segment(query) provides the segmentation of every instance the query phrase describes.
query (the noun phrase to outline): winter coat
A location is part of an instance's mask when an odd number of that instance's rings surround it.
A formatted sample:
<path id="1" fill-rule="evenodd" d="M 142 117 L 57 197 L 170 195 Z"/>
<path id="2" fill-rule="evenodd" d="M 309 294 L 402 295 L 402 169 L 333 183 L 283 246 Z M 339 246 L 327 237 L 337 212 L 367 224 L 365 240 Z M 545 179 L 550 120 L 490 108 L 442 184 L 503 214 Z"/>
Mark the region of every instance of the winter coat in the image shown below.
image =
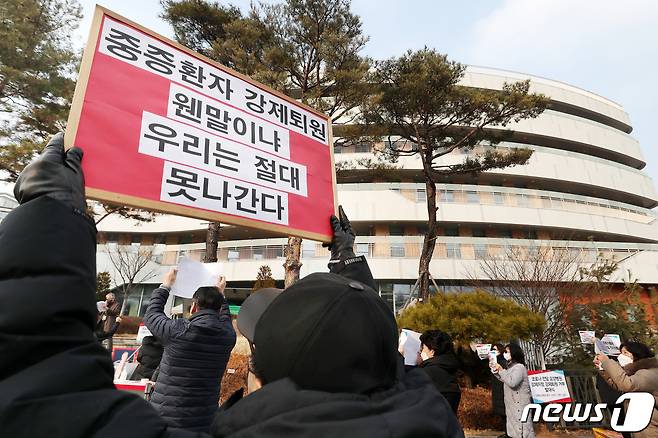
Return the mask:
<path id="1" fill-rule="evenodd" d="M 504 384 L 494 375 L 492 375 L 491 382 L 491 387 L 492 409 L 493 413 L 500 416 L 505 416 L 506 414 L 505 410 L 504 393 Z M 507 362 L 501 354 L 496 357 L 498 365 L 499 363 L 503 368 L 507 368 Z"/>
<path id="2" fill-rule="evenodd" d="M 116 319 L 120 312 L 121 307 L 119 302 L 115 301 L 112 305 L 108 306 L 106 310 L 103 313 L 103 320 L 104 322 L 103 327 L 103 331 L 110 332 L 116 323 Z"/>
<path id="3" fill-rule="evenodd" d="M 154 336 L 147 336 L 142 340 L 142 344 L 137 354 L 138 365 L 132 375 L 131 380 L 140 380 L 144 378 L 151 379 L 155 370 L 159 365 L 165 348 L 160 344 Z"/>
<path id="4" fill-rule="evenodd" d="M 532 402 L 527 370 L 524 365 L 517 363 L 511 363 L 508 369 L 502 370 L 494 374 L 504 385 L 504 399 L 506 415 L 506 429 L 507 435 L 513 438 L 534 438 L 535 435 L 531 418 L 525 422 L 521 422 L 522 413 L 525 406 Z"/>
<path id="5" fill-rule="evenodd" d="M 41 196 L 15 208 L 0 224 L 0 435 L 4 437 L 77 437 L 114 436 L 148 438 L 196 435 L 171 431 L 148 403 L 132 394 L 114 389 L 113 372 L 110 356 L 93 335 L 97 314 L 95 295 L 96 283 L 96 232 L 93 222 L 65 204 L 46 196 Z"/>
<path id="6" fill-rule="evenodd" d="M 441 393 L 461 393 L 457 380 L 457 373 L 460 367 L 460 363 L 454 353 L 450 352 L 448 353 L 432 357 L 422 362 L 419 366 L 429 376 L 436 388 Z"/>
<path id="7" fill-rule="evenodd" d="M 153 335 L 163 344 L 164 350 L 157 379 L 151 399 L 152 404 L 170 426 L 184 429 L 207 432 L 218 408 L 221 380 L 231 353 L 236 341 L 236 334 L 232 326 L 228 303 L 225 302 L 220 310 L 203 309 L 192 315 L 189 319 L 170 319 L 164 313 L 164 306 L 169 294 L 168 290 L 162 287 L 153 291 L 144 319 L 145 324 Z"/>
<path id="8" fill-rule="evenodd" d="M 425 373 L 416 369 L 407 372 L 392 388 L 368 395 L 349 393 L 334 393 L 302 389 L 288 378 L 269 383 L 231 406 L 227 403 L 223 405 L 211 428 L 213 437 L 250 438 L 287 438 L 310 437 L 314 438 L 379 437 L 401 438 L 406 437 L 464 437 L 463 431 L 445 399 L 437 392 Z"/>
<path id="9" fill-rule="evenodd" d="M 601 364 L 602 370 L 601 374 L 612 387 L 624 393 L 629 392 L 647 392 L 652 394 L 658 404 L 658 359 L 654 357 L 637 360 L 622 368 L 619 363 L 611 359 L 604 360 Z M 642 431 L 631 434 L 637 438 L 658 438 L 658 410 L 654 407 L 652 417 L 649 426 Z"/>
<path id="10" fill-rule="evenodd" d="M 97 323 L 94 331 L 96 338 L 100 341 L 110 338 L 115 334 L 119 327 L 119 322 L 116 322 L 111 326 L 109 331 L 104 330 L 105 325 L 105 321 L 101 319 Z"/>

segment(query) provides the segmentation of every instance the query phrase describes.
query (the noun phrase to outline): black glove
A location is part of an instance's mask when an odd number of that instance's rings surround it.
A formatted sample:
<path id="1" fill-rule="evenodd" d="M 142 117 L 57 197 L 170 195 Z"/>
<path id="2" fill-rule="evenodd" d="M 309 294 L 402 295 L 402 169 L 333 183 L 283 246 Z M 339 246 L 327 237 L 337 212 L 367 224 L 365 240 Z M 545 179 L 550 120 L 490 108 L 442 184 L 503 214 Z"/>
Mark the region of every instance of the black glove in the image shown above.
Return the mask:
<path id="1" fill-rule="evenodd" d="M 41 196 L 48 196 L 69 205 L 83 213 L 86 211 L 86 206 L 84 190 L 84 177 L 81 167 L 83 151 L 76 147 L 70 149 L 65 153 L 64 148 L 64 134 L 60 132 L 51 138 L 40 156 L 23 170 L 19 176 L 14 188 L 14 195 L 19 203 L 23 204 Z"/>
<path id="2" fill-rule="evenodd" d="M 355 254 L 353 248 L 355 240 L 355 235 L 350 222 L 344 212 L 342 206 L 339 206 L 339 218 L 333 215 L 330 218 L 330 222 L 333 229 L 333 236 L 331 244 L 323 244 L 324 247 L 328 247 L 331 252 L 331 258 L 329 262 L 330 265 L 355 257 Z"/>

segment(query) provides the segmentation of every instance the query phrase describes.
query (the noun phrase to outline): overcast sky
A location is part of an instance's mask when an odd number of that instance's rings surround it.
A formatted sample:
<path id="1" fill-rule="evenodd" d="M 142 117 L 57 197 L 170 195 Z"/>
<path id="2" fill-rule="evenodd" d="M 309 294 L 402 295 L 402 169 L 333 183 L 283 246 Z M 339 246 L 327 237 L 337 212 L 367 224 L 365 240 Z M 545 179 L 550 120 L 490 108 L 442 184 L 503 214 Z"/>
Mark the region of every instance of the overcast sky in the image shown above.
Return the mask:
<path id="1" fill-rule="evenodd" d="M 362 18 L 365 33 L 371 38 L 363 54 L 379 59 L 398 56 L 408 49 L 432 47 L 463 63 L 518 71 L 566 82 L 609 98 L 622 105 L 630 115 L 634 129 L 633 135 L 639 139 L 648 165 L 646 170 L 656 182 L 658 178 L 658 155 L 656 144 L 658 137 L 654 129 L 658 100 L 654 78 L 658 76 L 658 0 L 450 0 L 353 0 L 353 11 Z M 104 0 L 101 4 L 161 34 L 172 37 L 170 26 L 159 18 L 161 7 L 158 0 Z M 86 38 L 95 1 L 82 1 L 85 17 L 76 37 L 81 45 Z M 233 0 L 233 4 L 246 8 L 250 0 Z"/>

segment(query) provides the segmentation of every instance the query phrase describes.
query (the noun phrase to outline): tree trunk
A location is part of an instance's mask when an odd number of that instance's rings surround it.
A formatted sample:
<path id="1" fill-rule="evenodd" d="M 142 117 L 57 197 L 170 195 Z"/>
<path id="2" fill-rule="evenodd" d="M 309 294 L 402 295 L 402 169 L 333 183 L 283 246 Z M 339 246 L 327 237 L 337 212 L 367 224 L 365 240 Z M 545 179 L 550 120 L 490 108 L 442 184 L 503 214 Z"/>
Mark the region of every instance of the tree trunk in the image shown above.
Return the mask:
<path id="1" fill-rule="evenodd" d="M 204 260 L 202 260 L 206 263 L 210 263 L 217 262 L 218 258 L 217 256 L 218 248 L 219 233 L 221 225 L 218 221 L 209 223 L 206 238 L 206 244 Z"/>
<path id="2" fill-rule="evenodd" d="M 286 288 L 292 285 L 299 279 L 300 273 L 300 269 L 302 265 L 300 261 L 301 253 L 301 246 L 302 238 L 289 236 L 288 243 L 285 248 L 285 252 L 286 260 L 283 266 L 285 270 L 285 286 Z"/>
<path id="3" fill-rule="evenodd" d="M 426 177 L 427 208 L 428 214 L 428 231 L 424 238 L 419 265 L 419 297 L 422 302 L 427 302 L 429 298 L 430 275 L 429 268 L 436 242 L 437 232 L 437 219 L 436 215 L 437 211 L 436 200 L 436 184 L 430 179 Z"/>

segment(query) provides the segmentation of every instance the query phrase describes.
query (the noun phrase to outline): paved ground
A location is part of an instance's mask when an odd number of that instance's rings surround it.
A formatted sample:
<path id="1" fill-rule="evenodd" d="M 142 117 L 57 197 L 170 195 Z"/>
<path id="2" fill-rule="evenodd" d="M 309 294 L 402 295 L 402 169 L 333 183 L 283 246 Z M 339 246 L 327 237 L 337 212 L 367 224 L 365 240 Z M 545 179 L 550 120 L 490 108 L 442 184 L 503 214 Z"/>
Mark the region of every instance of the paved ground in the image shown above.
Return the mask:
<path id="1" fill-rule="evenodd" d="M 563 431 L 549 431 L 542 425 L 535 427 L 536 437 L 539 438 L 592 438 L 593 435 L 592 429 Z M 474 430 L 465 430 L 466 437 L 471 438 L 496 438 L 504 433 L 503 431 L 483 430 L 484 431 Z"/>

